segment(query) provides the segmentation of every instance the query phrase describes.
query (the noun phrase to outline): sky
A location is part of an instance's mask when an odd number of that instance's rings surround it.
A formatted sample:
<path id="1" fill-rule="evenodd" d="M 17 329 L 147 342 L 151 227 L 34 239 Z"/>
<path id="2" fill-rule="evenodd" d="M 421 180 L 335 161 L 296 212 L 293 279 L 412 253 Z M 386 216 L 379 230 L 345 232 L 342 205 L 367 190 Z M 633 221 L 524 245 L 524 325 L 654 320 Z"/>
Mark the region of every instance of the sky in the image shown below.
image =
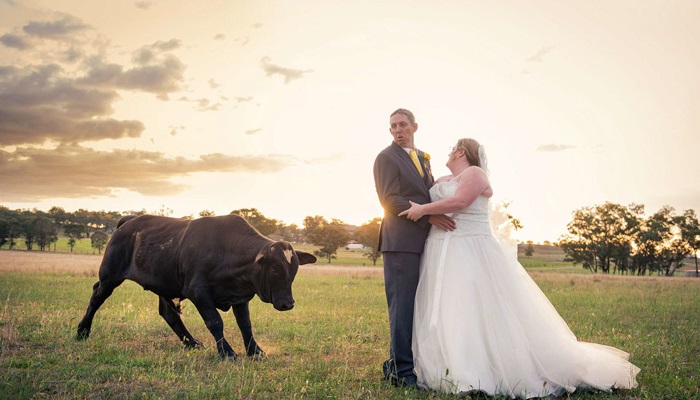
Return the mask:
<path id="1" fill-rule="evenodd" d="M 460 137 L 475 137 L 486 149 L 495 204 L 509 203 L 508 209 L 525 227 L 517 233 L 519 240 L 555 241 L 564 233 L 574 210 L 605 203 L 644 204 L 649 215 L 665 206 L 700 211 L 700 157 L 700 2 L 692 0 L 586 1 L 478 1 L 206 0 L 200 1 L 0 0 L 0 205 L 11 208 L 121 211 L 170 209 L 173 216 L 196 216 L 205 209 L 220 215 L 242 208 L 256 208 L 267 217 L 302 226 L 305 217 L 319 215 L 359 226 L 383 214 L 373 183 L 373 159 L 390 142 L 389 115 L 398 107 L 410 109 L 417 118 L 416 146 L 430 155 L 435 178 L 450 173 L 445 166 L 450 148 Z"/>

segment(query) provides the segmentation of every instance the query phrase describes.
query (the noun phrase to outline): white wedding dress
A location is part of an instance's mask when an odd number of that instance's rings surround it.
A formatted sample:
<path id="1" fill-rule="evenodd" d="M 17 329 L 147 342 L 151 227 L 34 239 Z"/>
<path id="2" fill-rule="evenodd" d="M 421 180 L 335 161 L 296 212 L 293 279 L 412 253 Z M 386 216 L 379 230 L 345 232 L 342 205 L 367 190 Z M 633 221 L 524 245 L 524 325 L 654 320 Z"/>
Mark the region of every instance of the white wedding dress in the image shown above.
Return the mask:
<path id="1" fill-rule="evenodd" d="M 420 278 L 416 296 L 413 335 L 415 370 L 419 383 L 435 390 L 454 393 L 480 390 L 492 395 L 527 398 L 562 394 L 583 387 L 603 390 L 637 387 L 636 376 L 640 369 L 629 362 L 627 353 L 612 347 L 591 343 L 579 342 L 554 307 L 512 254 L 508 253 L 493 234 L 489 218 L 489 199 L 480 195 L 470 206 L 451 215 L 456 221 L 457 229 L 449 233 L 433 227 L 429 235 L 421 263 Z M 456 181 L 437 184 L 431 188 L 431 199 L 435 201 L 454 194 L 457 187 Z"/>

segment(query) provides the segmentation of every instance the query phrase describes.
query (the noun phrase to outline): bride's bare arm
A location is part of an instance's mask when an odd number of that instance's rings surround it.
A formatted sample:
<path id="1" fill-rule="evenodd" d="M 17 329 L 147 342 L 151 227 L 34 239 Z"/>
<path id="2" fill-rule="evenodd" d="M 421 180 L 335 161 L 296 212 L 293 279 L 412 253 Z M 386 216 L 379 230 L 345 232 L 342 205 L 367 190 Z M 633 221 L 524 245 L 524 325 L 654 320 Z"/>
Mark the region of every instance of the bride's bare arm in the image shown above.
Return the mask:
<path id="1" fill-rule="evenodd" d="M 470 205 L 476 198 L 490 187 L 488 179 L 486 175 L 482 169 L 477 167 L 469 167 L 458 176 L 458 186 L 454 195 L 434 202 L 420 205 L 412 202 L 410 208 L 400 213 L 399 216 L 406 215 L 408 219 L 415 220 L 420 219 L 423 215 L 445 214 L 453 212 L 464 208 Z"/>

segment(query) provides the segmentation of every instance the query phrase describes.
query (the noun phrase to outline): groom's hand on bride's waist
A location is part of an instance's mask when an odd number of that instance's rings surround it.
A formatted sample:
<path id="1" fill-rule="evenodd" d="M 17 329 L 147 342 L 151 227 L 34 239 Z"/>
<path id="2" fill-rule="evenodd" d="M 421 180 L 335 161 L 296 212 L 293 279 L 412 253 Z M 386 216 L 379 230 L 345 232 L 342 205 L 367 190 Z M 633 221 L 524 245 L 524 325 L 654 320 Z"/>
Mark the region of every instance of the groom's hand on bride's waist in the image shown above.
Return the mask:
<path id="1" fill-rule="evenodd" d="M 456 229 L 456 224 L 454 220 L 446 215 L 442 214 L 438 215 L 429 215 L 429 223 L 445 231 L 452 231 Z"/>

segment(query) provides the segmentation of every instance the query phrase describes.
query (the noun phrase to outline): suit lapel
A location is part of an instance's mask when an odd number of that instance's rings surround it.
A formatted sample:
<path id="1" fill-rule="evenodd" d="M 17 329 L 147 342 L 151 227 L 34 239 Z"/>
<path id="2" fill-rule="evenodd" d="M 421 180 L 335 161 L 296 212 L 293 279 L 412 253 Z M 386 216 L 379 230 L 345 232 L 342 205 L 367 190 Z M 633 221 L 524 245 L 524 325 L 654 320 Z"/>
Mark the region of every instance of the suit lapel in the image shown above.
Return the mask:
<path id="1" fill-rule="evenodd" d="M 427 182 L 429 178 L 428 170 L 425 168 L 424 164 L 421 159 L 423 152 L 417 150 L 420 165 L 424 172 L 424 176 L 422 178 L 421 176 L 412 160 L 407 152 L 397 144 L 394 142 L 392 142 L 392 148 L 397 156 L 404 162 L 406 168 L 414 172 L 413 173 L 414 177 L 422 182 L 426 188 L 430 188 L 431 184 Z"/>

